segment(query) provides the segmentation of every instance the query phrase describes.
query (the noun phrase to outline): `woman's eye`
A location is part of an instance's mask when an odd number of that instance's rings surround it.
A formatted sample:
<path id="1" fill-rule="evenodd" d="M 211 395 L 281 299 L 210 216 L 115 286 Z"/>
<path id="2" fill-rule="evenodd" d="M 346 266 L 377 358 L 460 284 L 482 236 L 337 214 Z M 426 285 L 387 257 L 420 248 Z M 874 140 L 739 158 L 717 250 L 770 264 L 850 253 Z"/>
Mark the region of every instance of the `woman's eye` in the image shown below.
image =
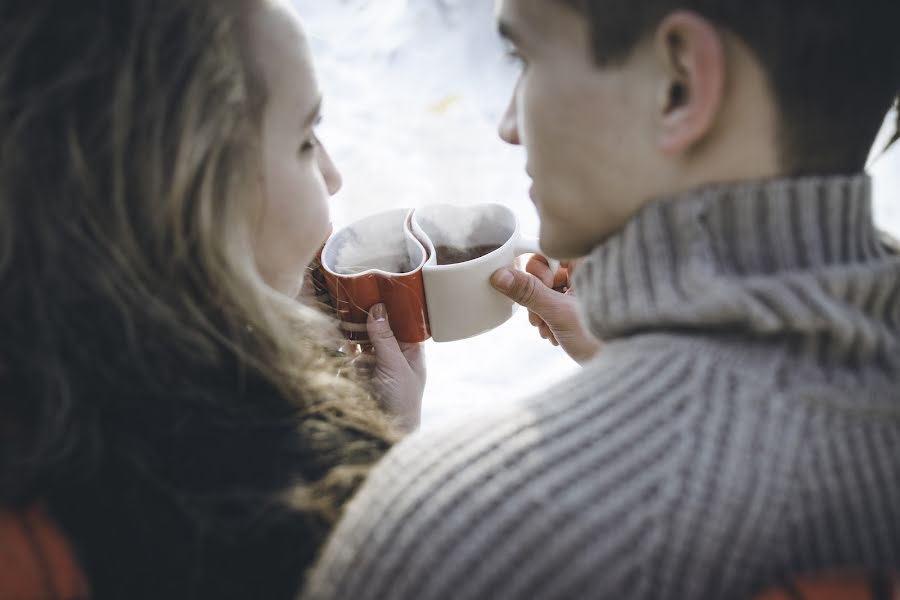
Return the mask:
<path id="1" fill-rule="evenodd" d="M 305 141 L 303 141 L 300 147 L 300 153 L 303 154 L 314 151 L 320 144 L 317 133 L 314 129 Z M 320 114 L 316 119 L 313 125 L 314 128 L 319 126 L 322 121 L 322 117 Z"/>

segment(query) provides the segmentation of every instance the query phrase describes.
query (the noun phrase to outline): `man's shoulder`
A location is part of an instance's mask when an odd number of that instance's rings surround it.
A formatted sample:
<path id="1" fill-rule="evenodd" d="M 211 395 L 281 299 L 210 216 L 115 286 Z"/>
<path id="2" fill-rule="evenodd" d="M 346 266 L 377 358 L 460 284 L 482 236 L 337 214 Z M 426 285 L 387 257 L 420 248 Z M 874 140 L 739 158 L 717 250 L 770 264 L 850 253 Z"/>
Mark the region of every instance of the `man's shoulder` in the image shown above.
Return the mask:
<path id="1" fill-rule="evenodd" d="M 675 555 L 689 550 L 700 573 L 711 572 L 725 554 L 738 561 L 749 555 L 763 558 L 781 532 L 783 514 L 796 490 L 799 463 L 808 458 L 811 439 L 826 440 L 841 424 L 822 417 L 823 397 L 840 398 L 840 390 L 812 381 L 799 388 L 782 387 L 762 369 L 764 351 L 746 361 L 746 348 L 729 356 L 722 348 L 682 336 L 649 336 L 607 346 L 599 357 L 577 373 L 522 403 L 410 436 L 387 455 L 352 503 L 311 579 L 310 598 L 430 598 L 635 596 L 634 574 L 642 571 L 641 582 L 676 577 L 682 564 Z M 748 512 L 757 516 L 751 529 L 743 525 Z M 703 547 L 690 546 L 701 534 Z"/>
<path id="2" fill-rule="evenodd" d="M 501 476 L 512 479 L 513 467 L 522 463 L 532 466 L 547 464 L 547 468 L 572 453 L 601 462 L 620 437 L 623 444 L 630 438 L 647 440 L 694 426 L 693 420 L 704 416 L 699 404 L 711 402 L 736 385 L 753 389 L 753 396 L 770 397 L 766 380 L 758 378 L 754 381 L 718 362 L 714 352 L 696 352 L 678 342 L 676 335 L 665 339 L 656 336 L 631 342 L 610 344 L 599 357 L 575 373 L 516 403 L 505 403 L 500 407 L 462 416 L 410 436 L 392 449 L 372 474 L 366 487 L 388 488 L 402 495 L 444 493 L 447 487 L 473 485 L 470 494 L 484 493 L 473 470 L 483 470 L 485 479 L 496 479 L 494 471 L 509 471 Z M 382 495 L 382 489 L 372 493 Z"/>
<path id="3" fill-rule="evenodd" d="M 571 566 L 578 549 L 612 530 L 622 544 L 645 544 L 649 532 L 671 502 L 675 486 L 667 484 L 692 459 L 688 432 L 702 430 L 696 423 L 704 417 L 691 403 L 697 396 L 697 361 L 687 356 L 634 352 L 627 346 L 607 348 L 616 354 L 588 365 L 581 372 L 520 404 L 410 436 L 390 452 L 376 469 L 349 508 L 312 582 L 313 597 L 461 597 L 491 589 L 493 577 L 506 572 L 504 587 L 526 585 L 530 578 L 509 579 L 511 568 L 520 573 L 548 573 Z M 562 585 L 575 585 L 589 574 L 587 570 L 556 581 Z M 597 552 L 614 552 L 617 542 L 594 547 Z M 513 596 L 526 597 L 534 590 L 505 589 Z M 616 560 L 613 554 L 597 558 L 598 565 Z M 633 552 L 634 561 L 648 558 L 639 552 Z"/>

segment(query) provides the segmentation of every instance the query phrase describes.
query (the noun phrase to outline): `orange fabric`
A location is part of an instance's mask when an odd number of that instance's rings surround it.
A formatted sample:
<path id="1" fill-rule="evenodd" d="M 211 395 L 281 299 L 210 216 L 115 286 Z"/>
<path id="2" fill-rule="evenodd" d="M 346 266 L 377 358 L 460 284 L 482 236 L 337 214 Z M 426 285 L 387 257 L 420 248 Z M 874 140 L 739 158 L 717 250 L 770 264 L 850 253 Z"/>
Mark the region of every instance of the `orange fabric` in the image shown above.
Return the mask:
<path id="1" fill-rule="evenodd" d="M 803 577 L 795 579 L 792 583 L 802 600 L 872 600 L 871 580 L 868 576 L 856 573 L 833 573 L 815 577 Z M 767 592 L 753 600 L 794 600 L 795 597 L 782 587 Z M 894 600 L 900 600 L 900 578 L 894 577 L 890 598 Z"/>
<path id="2" fill-rule="evenodd" d="M 13 512 L 0 509 L 0 600 L 84 600 L 89 598 L 89 589 L 83 573 L 78 565 L 72 547 L 42 506 L 37 505 L 24 512 Z"/>

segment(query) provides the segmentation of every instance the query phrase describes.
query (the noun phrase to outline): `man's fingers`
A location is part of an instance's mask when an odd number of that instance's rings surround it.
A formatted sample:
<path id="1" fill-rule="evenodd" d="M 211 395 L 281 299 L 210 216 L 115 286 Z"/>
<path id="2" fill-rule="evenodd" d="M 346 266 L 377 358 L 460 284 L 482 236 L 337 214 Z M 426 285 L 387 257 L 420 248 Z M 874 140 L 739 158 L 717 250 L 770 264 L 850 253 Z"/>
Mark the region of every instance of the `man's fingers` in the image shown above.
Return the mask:
<path id="1" fill-rule="evenodd" d="M 547 340 L 556 347 L 560 345 L 555 335 L 549 327 L 545 325 L 539 326 L 539 332 L 542 338 Z"/>
<path id="2" fill-rule="evenodd" d="M 551 272 L 551 270 L 545 257 L 535 254 L 530 258 L 526 264 L 525 271 L 532 274 L 548 287 L 554 287 L 555 274 Z"/>

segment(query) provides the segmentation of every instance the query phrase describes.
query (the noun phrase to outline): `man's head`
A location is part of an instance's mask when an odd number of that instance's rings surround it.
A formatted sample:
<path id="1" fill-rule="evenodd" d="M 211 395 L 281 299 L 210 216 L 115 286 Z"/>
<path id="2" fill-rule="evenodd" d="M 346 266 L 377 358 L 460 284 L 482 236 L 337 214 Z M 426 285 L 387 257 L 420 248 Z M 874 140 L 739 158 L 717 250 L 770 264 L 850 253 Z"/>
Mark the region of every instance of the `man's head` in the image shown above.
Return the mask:
<path id="1" fill-rule="evenodd" d="M 619 229 L 647 200 L 708 183 L 815 173 L 844 173 L 862 170 L 871 144 L 900 83 L 900 46 L 891 30 L 900 15 L 900 3 L 883 0 L 760 0 L 756 2 L 713 0 L 497 0 L 499 27 L 523 60 L 523 73 L 500 130 L 503 139 L 526 146 L 535 202 L 542 221 L 541 242 L 547 253 L 561 257 L 580 255 Z"/>

